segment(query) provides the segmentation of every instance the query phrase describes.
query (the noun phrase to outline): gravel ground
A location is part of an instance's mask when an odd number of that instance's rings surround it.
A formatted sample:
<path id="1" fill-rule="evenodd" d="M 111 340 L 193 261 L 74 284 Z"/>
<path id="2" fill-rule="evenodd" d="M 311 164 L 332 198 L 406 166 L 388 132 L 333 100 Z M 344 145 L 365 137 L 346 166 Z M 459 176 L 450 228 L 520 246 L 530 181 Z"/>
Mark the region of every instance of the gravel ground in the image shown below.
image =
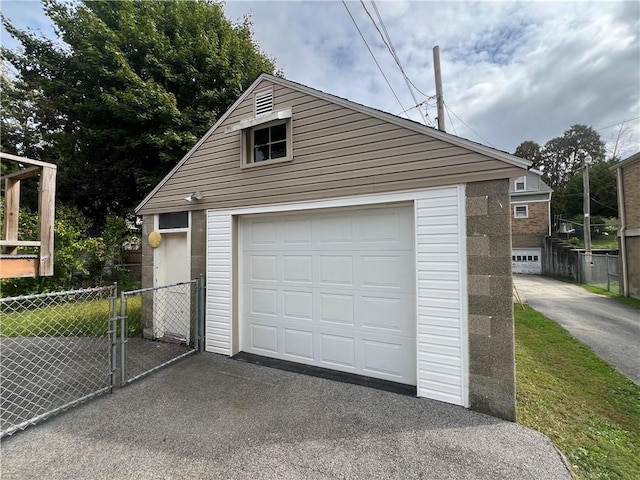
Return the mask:
<path id="1" fill-rule="evenodd" d="M 1 479 L 122 479 L 199 478 L 252 479 L 389 478 L 460 479 L 571 479 L 562 457 L 545 436 L 518 425 L 447 404 L 235 361 L 223 356 L 207 353 L 194 355 L 137 382 L 71 410 L 48 421 L 1 440 Z"/>

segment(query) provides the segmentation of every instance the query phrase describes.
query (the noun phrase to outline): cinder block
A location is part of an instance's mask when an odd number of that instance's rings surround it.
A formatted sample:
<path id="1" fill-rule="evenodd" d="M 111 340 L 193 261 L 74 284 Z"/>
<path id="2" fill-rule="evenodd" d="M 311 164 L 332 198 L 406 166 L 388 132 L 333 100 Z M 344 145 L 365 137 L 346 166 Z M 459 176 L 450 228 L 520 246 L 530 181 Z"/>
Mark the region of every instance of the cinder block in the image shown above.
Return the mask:
<path id="1" fill-rule="evenodd" d="M 488 196 L 492 196 L 506 192 L 508 195 L 509 183 L 509 179 L 500 179 L 498 180 L 494 180 L 478 182 L 471 182 L 466 184 L 466 197 Z"/>
<path id="2" fill-rule="evenodd" d="M 471 296 L 490 296 L 490 276 L 486 275 L 468 275 L 468 294 Z"/>
<path id="3" fill-rule="evenodd" d="M 470 197 L 467 196 L 466 201 L 466 213 L 467 217 L 472 216 L 482 216 L 488 214 L 488 196 Z"/>
<path id="4" fill-rule="evenodd" d="M 497 191 L 492 195 L 488 196 L 488 215 L 506 215 L 510 217 L 512 209 L 508 192 L 508 186 L 506 191 L 499 192 Z"/>
<path id="5" fill-rule="evenodd" d="M 496 297 L 507 297 L 511 298 L 513 295 L 513 283 L 512 276 L 490 276 L 490 295 Z"/>
<path id="6" fill-rule="evenodd" d="M 479 236 L 469 236 L 467 239 L 467 254 L 473 256 L 490 256 L 491 252 L 490 243 L 490 238 L 486 235 Z"/>
<path id="7" fill-rule="evenodd" d="M 512 265 L 509 257 L 498 258 L 488 257 L 469 256 L 467 260 L 467 270 L 469 275 L 490 275 L 507 276 L 511 274 Z"/>
<path id="8" fill-rule="evenodd" d="M 490 378 L 485 376 L 472 374 L 469 379 L 469 392 L 470 408 L 475 411 L 487 414 L 510 421 L 516 421 L 515 380 L 507 381 Z"/>
<path id="9" fill-rule="evenodd" d="M 467 236 L 482 235 L 494 236 L 509 235 L 510 233 L 510 219 L 508 216 L 503 215 L 499 216 L 485 216 L 467 217 Z"/>
<path id="10" fill-rule="evenodd" d="M 487 336 L 491 336 L 491 322 L 492 320 L 490 316 L 481 315 L 477 315 L 469 314 L 469 333 L 473 335 Z"/>
<path id="11" fill-rule="evenodd" d="M 490 240 L 490 253 L 491 257 L 507 257 L 511 258 L 512 252 L 511 237 L 508 233 L 503 235 L 495 235 L 488 237 Z"/>

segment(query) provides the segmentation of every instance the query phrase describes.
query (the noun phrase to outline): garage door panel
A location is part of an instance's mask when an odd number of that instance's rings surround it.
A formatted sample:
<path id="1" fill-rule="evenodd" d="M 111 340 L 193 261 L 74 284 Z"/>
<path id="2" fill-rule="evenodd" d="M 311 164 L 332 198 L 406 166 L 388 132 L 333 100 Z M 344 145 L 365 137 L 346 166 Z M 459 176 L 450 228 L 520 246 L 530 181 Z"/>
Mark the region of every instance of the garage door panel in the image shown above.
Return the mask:
<path id="1" fill-rule="evenodd" d="M 248 278 L 252 281 L 264 281 L 275 282 L 277 279 L 277 266 L 278 260 L 276 255 L 263 255 L 255 254 L 250 256 L 250 261 L 247 266 L 248 268 Z"/>
<path id="2" fill-rule="evenodd" d="M 251 333 L 250 342 L 252 350 L 262 352 L 266 354 L 273 354 L 278 352 L 278 328 L 274 326 L 255 323 L 251 324 Z"/>
<path id="3" fill-rule="evenodd" d="M 352 255 L 320 255 L 318 259 L 319 271 L 319 285 L 330 285 L 353 286 L 353 266 L 354 260 Z"/>
<path id="4" fill-rule="evenodd" d="M 406 366 L 405 361 L 406 356 L 402 344 L 396 343 L 382 342 L 370 340 L 363 340 L 364 360 L 363 370 L 370 375 L 375 374 L 395 377 L 401 380 Z"/>
<path id="5" fill-rule="evenodd" d="M 416 385 L 416 360 L 415 278 L 413 244 L 413 213 L 410 207 L 389 208 L 265 216 L 265 220 L 275 225 L 275 229 L 266 228 L 263 221 L 241 218 L 240 224 L 242 276 L 241 283 L 241 350 L 276 358 Z M 271 236 L 263 243 L 256 237 L 253 227 L 270 235 L 276 231 L 276 240 Z"/>
<path id="6" fill-rule="evenodd" d="M 282 292 L 283 304 L 283 310 L 282 314 L 284 318 L 293 320 L 312 321 L 313 317 L 313 294 L 310 292 L 285 290 Z"/>
<path id="7" fill-rule="evenodd" d="M 303 245 L 307 246 L 312 244 L 312 222 L 308 219 L 296 219 L 292 220 L 285 220 L 283 223 L 283 227 L 281 233 L 281 240 L 283 244 L 291 246 L 292 245 Z"/>
<path id="8" fill-rule="evenodd" d="M 321 248 L 324 247 L 339 246 L 341 249 L 345 244 L 349 244 L 353 243 L 353 227 L 351 217 L 345 216 L 335 216 L 319 215 L 314 221 L 314 244 Z"/>
<path id="9" fill-rule="evenodd" d="M 282 261 L 283 267 L 283 282 L 288 283 L 295 283 L 312 284 L 313 280 L 313 255 L 283 255 Z"/>
<path id="10" fill-rule="evenodd" d="M 378 331 L 382 333 L 411 336 L 415 330 L 415 318 L 413 304 L 412 305 L 413 297 L 404 295 L 390 296 L 383 297 L 376 295 L 377 296 L 361 295 L 360 300 L 358 318 L 362 318 L 362 326 L 364 331 Z"/>
<path id="11" fill-rule="evenodd" d="M 320 309 L 319 314 L 319 321 L 322 325 L 328 323 L 354 326 L 355 306 L 354 296 L 349 294 L 337 294 L 319 293 L 319 300 Z"/>
<path id="12" fill-rule="evenodd" d="M 303 360 L 307 363 L 313 362 L 314 357 L 314 336 L 312 332 L 308 331 L 291 328 L 283 328 L 283 355 L 292 361 L 296 361 Z"/>
<path id="13" fill-rule="evenodd" d="M 355 339 L 351 337 L 324 333 L 320 333 L 320 363 L 327 367 L 336 366 L 341 367 L 341 370 L 347 369 L 351 370 L 355 370 Z"/>

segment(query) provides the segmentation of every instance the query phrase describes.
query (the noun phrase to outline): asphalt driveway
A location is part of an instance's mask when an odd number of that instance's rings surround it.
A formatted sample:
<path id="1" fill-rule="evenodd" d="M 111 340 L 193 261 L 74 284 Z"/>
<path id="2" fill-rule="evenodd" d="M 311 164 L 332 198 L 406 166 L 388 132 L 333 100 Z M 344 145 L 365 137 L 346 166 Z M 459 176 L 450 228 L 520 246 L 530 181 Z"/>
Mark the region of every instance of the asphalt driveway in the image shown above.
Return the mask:
<path id="1" fill-rule="evenodd" d="M 577 285 L 538 275 L 514 275 L 514 282 L 523 302 L 527 303 L 533 308 L 559 324 L 576 338 L 593 349 L 595 353 L 637 384 L 640 384 L 640 312 L 632 307 L 605 296 L 591 293 Z"/>
<path id="2" fill-rule="evenodd" d="M 559 453 L 545 436 L 514 424 L 446 404 L 235 361 L 215 354 L 197 354 L 127 387 L 2 440 L 1 473 L 2 479 L 197 478 L 304 479 L 331 478 L 520 479 L 570 479 L 570 475 Z"/>

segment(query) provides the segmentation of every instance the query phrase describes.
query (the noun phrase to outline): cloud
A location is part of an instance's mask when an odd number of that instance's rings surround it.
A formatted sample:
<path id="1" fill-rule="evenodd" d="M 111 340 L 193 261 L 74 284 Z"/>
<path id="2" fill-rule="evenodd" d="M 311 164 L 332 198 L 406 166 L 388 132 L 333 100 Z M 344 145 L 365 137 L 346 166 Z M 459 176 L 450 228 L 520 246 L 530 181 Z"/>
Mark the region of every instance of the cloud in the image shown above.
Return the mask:
<path id="1" fill-rule="evenodd" d="M 449 132 L 484 143 L 474 131 L 497 148 L 512 152 L 524 139 L 544 143 L 578 122 L 600 129 L 603 139 L 608 139 L 615 126 L 627 119 L 633 141 L 627 152 L 640 149 L 640 11 L 639 2 L 543 2 L 377 1 L 377 6 L 408 76 L 428 97 L 435 93 L 433 70 L 432 46 L 440 45 L 445 102 L 455 115 L 446 118 Z M 250 13 L 257 43 L 264 52 L 274 57 L 287 78 L 354 101 L 396 114 L 415 105 L 398 69 L 360 2 L 350 1 L 347 5 L 402 103 L 400 107 L 375 64 L 341 1 L 252 2 L 229 1 L 224 10 L 232 21 Z M 3 11 L 19 25 L 47 25 L 38 2 L 4 2 Z M 434 102 L 430 99 L 427 111 L 432 122 L 436 115 Z M 408 112 L 409 117 L 419 122 L 421 116 L 415 108 Z M 376 18 L 371 2 L 364 3 L 372 16 Z M 426 96 L 416 94 L 420 103 Z M 471 129 L 457 119 L 457 114 Z"/>

